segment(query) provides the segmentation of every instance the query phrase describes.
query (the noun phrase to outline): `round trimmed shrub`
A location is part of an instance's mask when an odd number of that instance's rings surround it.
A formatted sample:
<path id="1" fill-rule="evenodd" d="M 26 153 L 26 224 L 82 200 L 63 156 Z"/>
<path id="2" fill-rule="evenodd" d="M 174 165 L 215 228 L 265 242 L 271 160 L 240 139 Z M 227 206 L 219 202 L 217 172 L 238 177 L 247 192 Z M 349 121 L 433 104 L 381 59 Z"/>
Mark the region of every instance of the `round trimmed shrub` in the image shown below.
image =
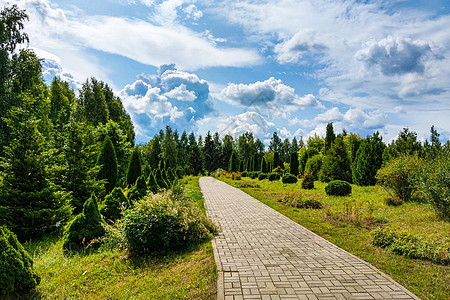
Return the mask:
<path id="1" fill-rule="evenodd" d="M 121 207 L 129 208 L 129 202 L 125 195 L 120 187 L 115 187 L 111 193 L 106 196 L 104 201 L 100 207 L 100 212 L 105 218 L 107 220 L 115 221 L 121 218 Z"/>
<path id="2" fill-rule="evenodd" d="M 241 171 L 241 176 L 243 177 L 247 177 L 248 176 L 248 172 L 247 171 L 243 171 L 242 173 Z"/>
<path id="3" fill-rule="evenodd" d="M 162 252 L 180 249 L 200 242 L 211 238 L 212 234 L 216 232 L 216 227 L 201 211 L 196 203 L 186 198 L 172 197 L 170 193 L 166 192 L 158 194 L 149 194 L 132 209 L 128 210 L 124 218 L 124 231 L 126 242 L 130 251 L 135 254 L 149 254 L 155 252 Z"/>
<path id="4" fill-rule="evenodd" d="M 282 178 L 282 182 L 285 184 L 292 184 L 297 182 L 297 177 L 292 174 L 289 173 L 285 174 Z"/>
<path id="5" fill-rule="evenodd" d="M 278 173 L 273 172 L 268 175 L 268 180 L 271 181 L 279 180 L 280 176 Z"/>
<path id="6" fill-rule="evenodd" d="M 332 181 L 325 187 L 325 191 L 327 195 L 336 196 L 346 196 L 352 193 L 352 188 L 351 186 L 348 182 L 339 180 L 334 180 L 336 181 Z"/>
<path id="7" fill-rule="evenodd" d="M 252 178 L 250 179 L 254 179 L 258 178 L 260 172 L 256 171 L 253 171 L 248 173 L 248 177 Z"/>
<path id="8" fill-rule="evenodd" d="M 94 243 L 96 239 L 104 235 L 105 231 L 101 223 L 101 216 L 98 207 L 97 198 L 93 194 L 84 204 L 82 213 L 78 215 L 70 222 L 66 226 L 63 237 L 63 249 L 70 252 L 79 252 L 84 250 L 95 245 L 99 245 L 98 243 Z"/>
<path id="9" fill-rule="evenodd" d="M 302 190 L 303 189 L 314 189 L 314 182 L 315 178 L 312 172 L 308 171 L 306 171 L 303 179 L 301 183 Z"/>
<path id="10" fill-rule="evenodd" d="M 260 173 L 258 176 L 258 180 L 262 180 L 267 179 L 267 174 L 263 173 Z"/>
<path id="11" fill-rule="evenodd" d="M 0 296 L 15 293 L 20 294 L 28 292 L 36 287 L 40 281 L 40 277 L 33 269 L 33 261 L 28 253 L 17 239 L 16 235 L 4 226 L 0 226 Z"/>

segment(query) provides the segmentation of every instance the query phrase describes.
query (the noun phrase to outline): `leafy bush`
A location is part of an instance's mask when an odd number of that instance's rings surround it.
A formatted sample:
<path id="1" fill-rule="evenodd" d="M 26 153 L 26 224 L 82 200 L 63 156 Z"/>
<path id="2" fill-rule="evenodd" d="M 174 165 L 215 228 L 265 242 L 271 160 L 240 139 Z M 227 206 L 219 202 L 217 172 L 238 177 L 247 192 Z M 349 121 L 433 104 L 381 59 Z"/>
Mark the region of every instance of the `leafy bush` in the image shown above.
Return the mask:
<path id="1" fill-rule="evenodd" d="M 248 177 L 248 172 L 247 171 L 243 171 L 242 173 L 241 171 L 241 176 L 244 177 Z"/>
<path id="2" fill-rule="evenodd" d="M 136 181 L 135 185 L 129 190 L 127 195 L 131 205 L 132 205 L 137 201 L 142 198 L 147 194 L 147 184 L 146 184 L 144 176 L 140 176 Z"/>
<path id="3" fill-rule="evenodd" d="M 279 175 L 279 179 L 284 173 L 284 170 L 280 167 L 282 166 L 279 166 L 275 168 L 272 170 L 272 173 L 276 173 Z"/>
<path id="4" fill-rule="evenodd" d="M 98 209 L 97 199 L 94 194 L 84 204 L 82 213 L 78 215 L 70 222 L 66 226 L 63 237 L 63 249 L 70 252 L 78 252 L 89 248 L 93 249 L 97 244 L 97 239 L 104 235 L 105 231 L 101 224 L 101 216 Z"/>
<path id="5" fill-rule="evenodd" d="M 188 199 L 180 199 L 176 197 L 172 197 L 170 193 L 166 192 L 160 194 L 148 195 L 141 201 L 137 203 L 135 207 L 127 212 L 124 218 L 124 232 L 129 251 L 135 254 L 149 254 L 155 252 L 163 252 L 173 250 L 177 250 L 200 242 L 211 238 L 216 229 L 213 223 L 206 218 L 201 211 L 197 204 Z"/>
<path id="6" fill-rule="evenodd" d="M 376 181 L 375 175 L 376 177 L 377 170 L 381 168 L 383 160 L 382 159 L 383 153 L 386 146 L 382 141 L 382 138 L 377 131 L 373 136 L 369 136 L 363 140 L 356 153 L 356 156 L 352 163 L 351 170 L 352 168 L 352 179 L 355 184 L 362 186 L 375 185 Z"/>
<path id="7" fill-rule="evenodd" d="M 238 188 L 260 188 L 260 185 L 255 183 L 247 182 L 240 182 L 242 183 L 237 183 L 236 186 Z"/>
<path id="8" fill-rule="evenodd" d="M 325 187 L 325 191 L 327 195 L 338 196 L 346 196 L 350 194 L 351 194 L 352 190 L 351 185 L 347 182 L 339 180 L 334 180 L 336 181 L 332 181 Z"/>
<path id="9" fill-rule="evenodd" d="M 317 209 L 321 209 L 322 205 L 320 201 L 314 198 L 306 198 L 306 195 L 300 192 L 296 191 L 293 192 L 289 193 L 288 193 L 283 196 L 283 198 L 279 199 L 278 202 L 280 202 L 286 205 L 297 208 L 302 208 L 309 209 L 307 208 Z"/>
<path id="10" fill-rule="evenodd" d="M 255 171 L 250 172 L 248 173 L 248 177 L 252 178 L 250 179 L 254 179 L 258 178 L 258 177 L 260 173 L 261 172 Z"/>
<path id="11" fill-rule="evenodd" d="M 286 173 L 288 174 L 285 174 L 282 178 L 282 182 L 285 184 L 289 184 L 296 183 L 297 181 L 297 177 L 292 174 Z"/>
<path id="12" fill-rule="evenodd" d="M 379 184 L 389 191 L 392 191 L 394 195 L 403 201 L 410 201 L 415 193 L 417 192 L 416 182 L 419 171 L 424 163 L 422 159 L 416 156 L 402 156 L 390 161 L 377 172 L 376 178 Z"/>
<path id="13" fill-rule="evenodd" d="M 305 172 L 311 172 L 313 175 L 315 180 L 317 180 L 319 179 L 319 175 L 321 172 L 321 170 L 323 162 L 323 157 L 325 157 L 321 154 L 318 154 L 311 157 L 307 160 L 305 168 Z"/>
<path id="14" fill-rule="evenodd" d="M 268 180 L 271 181 L 279 180 L 280 179 L 280 175 L 274 172 L 273 172 L 269 174 L 268 175 Z"/>
<path id="15" fill-rule="evenodd" d="M 395 231 L 387 227 L 385 228 L 378 228 L 371 232 L 372 241 L 375 246 L 389 249 L 395 253 L 411 258 L 415 258 L 432 261 L 433 262 L 446 265 L 450 264 L 450 244 L 440 244 L 422 237 L 413 235 L 405 231 Z"/>
<path id="16" fill-rule="evenodd" d="M 159 187 L 156 180 L 154 173 L 151 172 L 147 180 L 147 186 L 148 190 L 149 190 L 153 193 L 157 193 L 160 188 Z"/>
<path id="17" fill-rule="evenodd" d="M 352 178 L 351 169 L 351 164 L 347 150 L 342 138 L 338 137 L 332 145 L 331 143 L 331 147 L 324 158 L 322 162 L 322 168 L 320 172 L 320 179 L 324 182 L 328 182 L 334 180 L 341 180 L 351 182 Z"/>
<path id="18" fill-rule="evenodd" d="M 444 218 L 450 219 L 450 151 L 448 148 L 441 151 L 443 152 L 428 164 L 422 166 L 423 168 L 419 175 L 419 183 L 418 185 L 420 190 L 430 204 L 431 203 L 439 215 Z"/>
<path id="19" fill-rule="evenodd" d="M 384 199 L 385 204 L 389 206 L 399 206 L 403 204 L 403 202 L 400 198 L 396 197 L 389 197 Z"/>
<path id="20" fill-rule="evenodd" d="M 129 202 L 127 198 L 120 187 L 115 187 L 111 193 L 106 196 L 103 202 L 100 207 L 100 212 L 105 218 L 107 220 L 115 221 L 121 218 L 122 208 L 129 208 Z"/>
<path id="21" fill-rule="evenodd" d="M 314 176 L 311 171 L 306 171 L 302 181 L 301 183 L 301 187 L 304 189 L 314 189 Z"/>
<path id="22" fill-rule="evenodd" d="M 22 294 L 34 289 L 40 282 L 40 277 L 33 269 L 33 262 L 30 256 L 17 239 L 16 235 L 9 230 L 4 226 L 0 226 L 0 296 L 2 296 L 13 293 Z"/>
<path id="23" fill-rule="evenodd" d="M 232 172 L 232 179 L 235 180 L 241 180 L 241 174 L 236 172 Z"/>
<path id="24" fill-rule="evenodd" d="M 258 180 L 262 180 L 267 179 L 267 174 L 263 173 L 260 173 L 258 176 Z"/>

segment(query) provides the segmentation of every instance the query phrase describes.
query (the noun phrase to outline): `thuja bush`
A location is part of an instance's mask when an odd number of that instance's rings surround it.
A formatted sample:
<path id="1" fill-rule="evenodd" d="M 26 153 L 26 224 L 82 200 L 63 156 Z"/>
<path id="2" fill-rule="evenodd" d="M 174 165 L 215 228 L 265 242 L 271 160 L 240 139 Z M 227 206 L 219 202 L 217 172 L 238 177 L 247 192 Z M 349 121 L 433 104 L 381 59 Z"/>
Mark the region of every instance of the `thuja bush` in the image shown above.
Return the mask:
<path id="1" fill-rule="evenodd" d="M 242 173 L 241 171 L 241 176 L 243 177 L 247 177 L 248 176 L 248 172 L 247 171 L 243 171 Z"/>
<path id="2" fill-rule="evenodd" d="M 94 249 L 100 244 L 97 243 L 98 239 L 104 235 L 105 231 L 101 224 L 101 216 L 98 207 L 97 198 L 93 194 L 84 204 L 82 213 L 76 216 L 72 221 L 68 223 L 64 231 L 63 240 L 63 250 L 70 252 L 80 252 L 89 249 Z"/>
<path id="3" fill-rule="evenodd" d="M 197 204 L 188 198 L 173 197 L 170 191 L 158 194 L 149 194 L 136 204 L 133 209 L 128 210 L 124 218 L 124 233 L 127 246 L 130 252 L 134 254 L 143 255 L 159 252 L 164 252 L 181 249 L 201 242 L 210 239 L 216 230 L 214 225 L 201 211 Z"/>
<path id="4" fill-rule="evenodd" d="M 130 207 L 129 202 L 127 198 L 120 187 L 115 187 L 111 193 L 106 196 L 103 202 L 100 207 L 100 211 L 101 215 L 103 215 L 106 220 L 115 221 L 121 218 L 122 214 L 122 210 Z"/>
<path id="5" fill-rule="evenodd" d="M 132 205 L 137 201 L 142 198 L 147 194 L 147 185 L 144 176 L 140 176 L 136 181 L 135 185 L 128 191 L 128 195 L 127 195 L 131 205 Z"/>
<path id="6" fill-rule="evenodd" d="M 308 171 L 306 171 L 302 181 L 301 184 L 302 189 L 314 189 L 314 182 L 315 178 L 312 172 Z"/>
<path id="7" fill-rule="evenodd" d="M 17 239 L 16 235 L 9 230 L 4 226 L 0 226 L 0 296 L 5 296 L 9 294 L 22 294 L 34 289 L 40 283 L 40 278 L 33 268 L 33 261 L 28 253 Z"/>
<path id="8" fill-rule="evenodd" d="M 433 262 L 446 265 L 450 264 L 450 244 L 446 243 L 439 243 L 426 238 L 414 235 L 406 231 L 396 231 L 387 227 L 385 228 L 378 228 L 371 232 L 371 236 L 373 240 L 372 243 L 376 246 L 389 249 L 393 252 L 410 258 L 415 258 L 432 261 Z"/>
<path id="9" fill-rule="evenodd" d="M 347 182 L 339 180 L 334 180 L 336 181 L 332 181 L 325 187 L 325 191 L 327 195 L 338 196 L 346 196 L 350 194 L 352 190 L 351 185 Z"/>
<path id="10" fill-rule="evenodd" d="M 279 180 L 280 176 L 278 173 L 273 172 L 269 174 L 268 175 L 268 180 L 270 181 L 274 181 Z"/>
<path id="11" fill-rule="evenodd" d="M 267 174 L 263 173 L 259 173 L 258 178 L 258 180 L 262 180 L 267 179 Z"/>
<path id="12" fill-rule="evenodd" d="M 254 179 L 258 178 L 258 177 L 260 173 L 261 172 L 255 171 L 250 172 L 248 173 L 248 177 L 252 178 L 250 179 Z"/>
<path id="13" fill-rule="evenodd" d="M 291 174 L 288 173 L 286 174 L 282 177 L 282 182 L 286 184 L 290 184 L 298 182 L 297 181 L 297 177 Z"/>

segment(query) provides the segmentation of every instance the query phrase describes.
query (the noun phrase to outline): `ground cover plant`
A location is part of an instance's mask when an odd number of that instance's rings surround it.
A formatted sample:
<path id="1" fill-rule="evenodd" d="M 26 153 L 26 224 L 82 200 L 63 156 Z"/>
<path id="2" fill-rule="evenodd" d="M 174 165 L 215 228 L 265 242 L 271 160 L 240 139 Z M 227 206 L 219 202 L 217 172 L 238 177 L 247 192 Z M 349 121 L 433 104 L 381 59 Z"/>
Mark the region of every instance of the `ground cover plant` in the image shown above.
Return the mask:
<path id="1" fill-rule="evenodd" d="M 390 196 L 381 186 L 362 186 L 352 185 L 352 196 L 327 196 L 325 192 L 326 183 L 315 181 L 313 189 L 302 189 L 300 181 L 294 184 L 285 185 L 281 181 L 254 180 L 244 177 L 240 184 L 242 190 L 309 229 L 344 249 L 372 264 L 390 276 L 422 299 L 448 299 L 450 295 L 450 266 L 436 263 L 428 260 L 407 257 L 397 254 L 389 249 L 373 245 L 372 231 L 378 228 L 388 227 L 395 231 L 406 230 L 415 236 L 424 236 L 432 243 L 441 245 L 450 243 L 450 223 L 444 220 L 437 214 L 432 205 L 418 202 L 406 202 L 399 206 L 389 206 L 385 204 L 384 199 Z M 289 206 L 279 200 L 289 194 L 294 194 L 300 191 L 306 198 L 310 197 L 320 199 L 323 209 L 306 209 Z M 236 183 L 223 176 L 218 179 L 237 187 Z M 255 183 L 259 184 L 258 188 L 248 188 L 243 186 L 251 186 Z"/>

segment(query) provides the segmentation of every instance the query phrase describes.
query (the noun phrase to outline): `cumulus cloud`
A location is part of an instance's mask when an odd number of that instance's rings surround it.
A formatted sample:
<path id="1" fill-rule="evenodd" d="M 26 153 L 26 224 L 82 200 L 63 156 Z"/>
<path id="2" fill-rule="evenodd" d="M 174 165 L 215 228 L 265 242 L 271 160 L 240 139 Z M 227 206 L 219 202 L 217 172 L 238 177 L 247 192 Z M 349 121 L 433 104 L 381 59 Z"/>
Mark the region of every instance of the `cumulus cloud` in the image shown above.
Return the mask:
<path id="1" fill-rule="evenodd" d="M 209 99 L 209 88 L 208 84 L 205 80 L 199 79 L 197 75 L 177 70 L 174 65 L 163 65 L 160 69 L 157 75 L 143 76 L 131 84 L 126 85 L 119 93 L 126 109 L 131 116 L 133 121 L 137 128 L 138 140 L 143 140 L 148 138 L 157 132 L 167 124 L 171 125 L 178 128 L 183 128 L 188 131 L 196 128 L 196 123 L 214 110 Z"/>
<path id="2" fill-rule="evenodd" d="M 275 124 L 271 122 L 266 120 L 263 116 L 256 112 L 249 111 L 238 115 L 237 116 L 229 117 L 222 121 L 219 126 L 219 130 L 222 135 L 228 134 L 236 138 L 246 132 L 251 132 L 257 137 L 265 136 L 266 137 L 272 134 L 276 129 Z"/>
<path id="3" fill-rule="evenodd" d="M 223 101 L 236 105 L 244 107 L 271 110 L 275 112 L 280 109 L 287 111 L 295 111 L 301 108 L 308 107 L 320 107 L 322 106 L 318 100 L 311 94 L 306 95 L 301 97 L 295 93 L 295 89 L 282 83 L 282 80 L 272 77 L 264 81 L 260 81 L 250 84 L 239 84 L 231 83 L 218 94 L 218 98 Z"/>
<path id="4" fill-rule="evenodd" d="M 432 56 L 432 50 L 428 42 L 417 40 L 413 40 L 406 38 L 395 38 L 389 35 L 388 37 L 379 41 L 372 40 L 366 43 L 366 47 L 356 53 L 356 59 L 363 62 L 368 68 L 377 67 L 385 75 L 395 75 L 409 73 L 413 73 L 424 74 L 424 61 Z"/>
<path id="5" fill-rule="evenodd" d="M 274 47 L 274 51 L 276 55 L 277 60 L 281 63 L 296 63 L 300 61 L 303 55 L 309 54 L 313 54 L 318 53 L 327 49 L 327 46 L 317 40 L 316 36 L 316 32 L 309 30 L 303 30 L 305 31 L 300 31 L 295 34 L 290 38 L 278 44 Z"/>
<path id="6" fill-rule="evenodd" d="M 42 70 L 42 74 L 45 81 L 47 85 L 50 85 L 54 77 L 57 77 L 64 81 L 68 83 L 70 88 L 75 91 L 79 90 L 81 88 L 81 84 L 79 81 L 75 80 L 73 76 L 69 73 L 64 71 L 61 65 L 54 60 L 47 59 L 42 61 L 41 60 Z"/>

